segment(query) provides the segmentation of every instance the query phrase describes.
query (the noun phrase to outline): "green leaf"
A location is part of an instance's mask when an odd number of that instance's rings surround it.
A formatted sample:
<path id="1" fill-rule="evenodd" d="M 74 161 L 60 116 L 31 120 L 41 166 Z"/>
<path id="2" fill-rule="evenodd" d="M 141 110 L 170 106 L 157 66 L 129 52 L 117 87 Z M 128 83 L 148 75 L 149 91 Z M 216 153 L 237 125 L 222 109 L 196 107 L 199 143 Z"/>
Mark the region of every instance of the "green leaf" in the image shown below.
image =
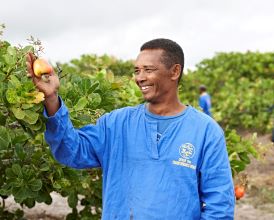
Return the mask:
<path id="1" fill-rule="evenodd" d="M 71 208 L 75 208 L 77 204 L 78 200 L 77 194 L 73 191 L 74 192 L 70 192 L 68 198 L 68 203 Z"/>
<path id="2" fill-rule="evenodd" d="M 16 178 L 16 176 L 13 171 L 12 168 L 6 168 L 5 172 L 6 176 L 10 179 Z"/>
<path id="3" fill-rule="evenodd" d="M 43 127 L 43 123 L 41 119 L 40 119 L 34 124 L 30 124 L 29 127 L 31 129 L 34 131 L 38 131 Z"/>
<path id="4" fill-rule="evenodd" d="M 3 73 L 0 69 L 0 81 L 4 81 L 5 77 L 6 77 L 5 73 Z M 1 65 L 0 64 L 0 66 L 1 66 Z"/>
<path id="5" fill-rule="evenodd" d="M 98 89 L 99 89 L 100 85 L 99 81 L 95 81 L 91 86 L 88 91 L 88 94 L 90 94 L 94 92 Z"/>
<path id="6" fill-rule="evenodd" d="M 42 183 L 41 179 L 35 179 L 31 181 L 30 181 L 28 185 L 29 185 L 31 190 L 34 191 L 39 191 L 42 187 Z"/>
<path id="7" fill-rule="evenodd" d="M 25 154 L 23 147 L 21 145 L 18 144 L 15 146 L 15 150 L 16 154 L 20 160 L 24 160 L 26 156 L 26 152 Z"/>
<path id="8" fill-rule="evenodd" d="M 77 103 L 74 107 L 75 112 L 76 111 L 79 111 L 83 109 L 84 109 L 84 108 L 88 103 L 88 101 L 86 97 L 83 97 L 79 99 Z"/>
<path id="9" fill-rule="evenodd" d="M 247 152 L 242 152 L 244 153 L 239 153 L 238 155 L 241 160 L 247 164 L 251 163 L 250 162 L 250 160 L 247 154 Z"/>
<path id="10" fill-rule="evenodd" d="M 43 163 L 40 168 L 40 171 L 49 171 L 50 167 L 47 165 L 49 164 Z"/>
<path id="11" fill-rule="evenodd" d="M 14 65 L 16 61 L 13 56 L 12 56 L 9 54 L 4 54 L 3 56 L 5 63 L 9 66 L 13 66 Z"/>
<path id="12" fill-rule="evenodd" d="M 229 161 L 237 159 L 238 158 L 237 154 L 238 156 L 237 152 L 232 151 L 229 155 Z"/>
<path id="13" fill-rule="evenodd" d="M 27 134 L 23 133 L 25 134 L 20 134 L 15 136 L 12 141 L 13 144 L 22 143 L 23 143 L 30 138 Z"/>
<path id="14" fill-rule="evenodd" d="M 116 82 L 112 82 L 114 83 L 111 83 L 111 88 L 114 89 L 119 89 L 121 87 L 121 83 Z"/>
<path id="15" fill-rule="evenodd" d="M 258 158 L 258 153 L 256 149 L 251 145 L 250 146 L 249 145 L 247 149 L 249 153 L 250 152 L 255 158 Z"/>
<path id="16" fill-rule="evenodd" d="M 35 205 L 35 199 L 33 198 L 28 198 L 24 200 L 24 204 L 29 208 L 33 208 Z"/>
<path id="17" fill-rule="evenodd" d="M 61 189 L 62 188 L 60 184 L 56 182 L 53 183 L 53 188 L 57 189 Z"/>
<path id="18" fill-rule="evenodd" d="M 22 170 L 20 165 L 18 164 L 13 164 L 12 166 L 12 170 L 14 174 L 18 176 L 22 176 Z"/>
<path id="19" fill-rule="evenodd" d="M 81 82 L 80 82 L 77 84 L 82 94 L 88 94 L 88 90 L 90 89 L 91 85 L 91 80 L 89 79 L 82 79 Z"/>
<path id="20" fill-rule="evenodd" d="M 33 168 L 28 168 L 27 166 L 23 166 L 22 170 L 23 176 L 24 179 L 26 180 L 30 180 L 34 178 L 35 176 L 35 172 Z"/>
<path id="21" fill-rule="evenodd" d="M 35 198 L 37 195 L 37 193 L 32 191 L 25 185 L 26 186 L 23 186 L 19 188 L 14 188 L 12 191 L 13 194 L 15 198 L 15 202 L 16 201 L 20 203 L 24 201 L 25 199 L 30 198 Z"/>
<path id="22" fill-rule="evenodd" d="M 25 46 L 22 50 L 22 52 L 26 53 L 30 52 L 34 52 L 34 50 L 33 46 L 29 45 L 27 46 Z"/>
<path id="23" fill-rule="evenodd" d="M 10 45 L 7 49 L 7 53 L 12 56 L 16 56 L 16 54 L 17 52 L 15 47 L 11 46 Z"/>
<path id="24" fill-rule="evenodd" d="M 44 202 L 45 203 L 48 205 L 50 205 L 52 203 L 52 199 L 49 193 L 45 191 L 39 191 L 38 194 L 37 198 L 36 196 L 36 201 L 40 203 Z"/>
<path id="25" fill-rule="evenodd" d="M 23 181 L 19 181 L 22 179 L 16 177 L 12 179 L 9 180 L 12 182 L 9 183 L 12 189 L 13 187 L 13 189 L 16 188 L 20 188 L 25 185 Z"/>
<path id="26" fill-rule="evenodd" d="M 25 110 L 24 112 L 21 108 L 17 107 L 12 107 L 11 110 L 16 118 L 20 120 L 22 120 L 25 116 Z"/>
<path id="27" fill-rule="evenodd" d="M 5 187 L 1 186 L 0 193 L 0 195 L 2 198 L 10 196 L 9 195 L 10 190 L 7 188 L 7 185 L 3 186 Z"/>
<path id="28" fill-rule="evenodd" d="M 22 109 L 26 109 L 24 110 L 32 108 L 34 105 L 35 104 L 22 104 Z"/>
<path id="29" fill-rule="evenodd" d="M 89 95 L 88 98 L 93 108 L 95 108 L 100 105 L 101 101 L 102 101 L 101 96 L 97 93 L 93 93 Z"/>
<path id="30" fill-rule="evenodd" d="M 246 165 L 245 164 L 244 162 L 236 160 L 232 160 L 231 162 L 230 160 L 231 167 L 237 171 L 238 173 L 244 170 Z"/>
<path id="31" fill-rule="evenodd" d="M 20 98 L 19 98 L 15 89 L 8 89 L 6 93 L 6 98 L 9 103 L 14 104 L 18 103 L 20 102 Z"/>
<path id="32" fill-rule="evenodd" d="M 35 112 L 30 110 L 26 110 L 25 113 L 25 118 L 24 116 L 23 120 L 28 123 L 33 125 L 34 124 L 36 123 L 39 117 L 39 114 Z"/>
<path id="33" fill-rule="evenodd" d="M 13 87 L 17 88 L 21 87 L 21 83 L 18 78 L 14 75 L 11 75 L 10 78 L 9 82 Z"/>
<path id="34" fill-rule="evenodd" d="M 7 149 L 11 141 L 11 139 L 9 133 L 5 127 L 1 126 L 0 127 L 0 150 L 4 150 Z"/>
<path id="35" fill-rule="evenodd" d="M 100 80 L 104 80 L 106 75 L 106 71 L 107 70 L 103 69 L 96 74 L 96 78 Z"/>
<path id="36" fill-rule="evenodd" d="M 7 117 L 5 116 L 4 115 L 1 111 L 0 113 L 0 125 L 1 125 L 5 126 Z"/>
<path id="37" fill-rule="evenodd" d="M 36 112 L 40 111 L 43 107 L 43 105 L 39 104 L 35 104 L 31 109 L 31 110 Z"/>

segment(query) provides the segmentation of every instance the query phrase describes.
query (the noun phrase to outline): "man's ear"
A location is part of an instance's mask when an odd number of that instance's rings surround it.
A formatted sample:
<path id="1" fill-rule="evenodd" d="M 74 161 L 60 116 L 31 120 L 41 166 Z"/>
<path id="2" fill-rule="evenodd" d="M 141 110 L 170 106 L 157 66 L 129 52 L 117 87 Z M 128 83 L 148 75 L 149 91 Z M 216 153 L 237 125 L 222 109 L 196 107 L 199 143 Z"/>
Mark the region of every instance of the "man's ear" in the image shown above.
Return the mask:
<path id="1" fill-rule="evenodd" d="M 179 79 L 181 71 L 181 65 L 179 64 L 174 64 L 172 67 L 171 72 L 172 70 L 172 74 L 171 78 L 172 80 L 177 81 Z"/>

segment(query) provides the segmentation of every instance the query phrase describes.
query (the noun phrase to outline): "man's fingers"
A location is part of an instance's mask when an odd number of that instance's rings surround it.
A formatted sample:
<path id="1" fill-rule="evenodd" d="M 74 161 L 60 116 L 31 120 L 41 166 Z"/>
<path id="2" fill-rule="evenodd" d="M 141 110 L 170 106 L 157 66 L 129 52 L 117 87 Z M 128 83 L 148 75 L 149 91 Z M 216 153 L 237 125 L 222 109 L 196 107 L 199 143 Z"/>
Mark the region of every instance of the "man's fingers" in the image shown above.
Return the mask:
<path id="1" fill-rule="evenodd" d="M 26 62 L 28 62 L 32 65 L 36 59 L 35 55 L 32 53 L 30 52 L 26 54 Z"/>
<path id="2" fill-rule="evenodd" d="M 39 80 L 35 75 L 33 71 L 32 65 L 33 64 L 27 61 L 26 64 L 28 73 L 27 74 L 28 77 L 32 78 L 33 82 L 36 84 L 37 84 Z"/>
<path id="3" fill-rule="evenodd" d="M 33 63 L 32 54 L 33 53 L 27 53 L 26 56 L 26 61 L 32 63 Z"/>
<path id="4" fill-rule="evenodd" d="M 32 64 L 37 58 L 33 53 L 29 53 L 30 57 L 32 61 Z"/>
<path id="5" fill-rule="evenodd" d="M 34 77 L 34 74 L 33 69 L 31 63 L 27 61 L 26 63 L 28 74 L 28 76 L 33 77 Z"/>

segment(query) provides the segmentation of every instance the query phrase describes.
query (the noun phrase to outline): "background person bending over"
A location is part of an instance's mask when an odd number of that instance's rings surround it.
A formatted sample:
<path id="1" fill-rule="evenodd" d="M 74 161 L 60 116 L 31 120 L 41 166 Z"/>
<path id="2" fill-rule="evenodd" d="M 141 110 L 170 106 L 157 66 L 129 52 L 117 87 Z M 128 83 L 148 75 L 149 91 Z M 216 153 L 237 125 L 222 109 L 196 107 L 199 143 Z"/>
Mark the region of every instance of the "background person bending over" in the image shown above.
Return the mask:
<path id="1" fill-rule="evenodd" d="M 184 62 L 184 56 L 183 51 L 179 45 L 173 41 L 166 39 L 156 39 L 146 43 L 142 46 L 135 62 L 135 80 L 142 93 L 146 103 L 135 106 L 118 109 L 104 115 L 98 119 L 96 125 L 89 124 L 79 129 L 74 128 L 70 119 L 68 110 L 65 104 L 57 94 L 59 86 L 57 74 L 51 75 L 48 82 L 44 82 L 34 76 L 32 68 L 34 58 L 30 53 L 27 58 L 28 70 L 32 77 L 36 87 L 45 93 L 45 115 L 47 119 L 45 137 L 55 158 L 61 163 L 71 167 L 79 169 L 95 167 L 101 167 L 103 174 L 103 220 L 125 219 L 144 220 L 171 220 L 175 219 L 182 220 L 217 219 L 229 220 L 234 218 L 234 207 L 235 203 L 232 176 L 223 131 L 214 120 L 195 109 L 180 102 L 178 96 L 178 84 L 183 72 Z"/>
<path id="2" fill-rule="evenodd" d="M 211 106 L 211 98 L 209 94 L 207 92 L 206 86 L 202 85 L 199 88 L 200 95 L 199 98 L 199 105 L 202 109 L 204 113 L 212 117 L 211 110 L 210 112 Z"/>

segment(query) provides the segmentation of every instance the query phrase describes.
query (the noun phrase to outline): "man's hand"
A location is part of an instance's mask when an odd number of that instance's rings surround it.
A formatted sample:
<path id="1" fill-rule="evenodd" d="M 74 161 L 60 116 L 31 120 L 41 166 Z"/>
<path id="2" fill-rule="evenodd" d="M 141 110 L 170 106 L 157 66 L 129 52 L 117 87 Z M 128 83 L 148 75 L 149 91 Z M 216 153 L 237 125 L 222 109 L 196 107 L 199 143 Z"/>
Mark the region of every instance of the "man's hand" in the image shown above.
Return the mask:
<path id="1" fill-rule="evenodd" d="M 43 92 L 45 96 L 45 100 L 44 102 L 48 115 L 50 116 L 54 115 L 57 110 L 59 109 L 60 105 L 58 98 L 58 91 L 60 84 L 58 76 L 53 72 L 47 75 L 48 78 L 46 82 L 41 77 L 37 77 L 34 73 L 33 68 L 33 64 L 36 59 L 36 58 L 32 53 L 28 53 L 26 56 L 26 63 L 28 72 L 28 76 L 31 77 L 34 84 L 39 91 Z"/>

